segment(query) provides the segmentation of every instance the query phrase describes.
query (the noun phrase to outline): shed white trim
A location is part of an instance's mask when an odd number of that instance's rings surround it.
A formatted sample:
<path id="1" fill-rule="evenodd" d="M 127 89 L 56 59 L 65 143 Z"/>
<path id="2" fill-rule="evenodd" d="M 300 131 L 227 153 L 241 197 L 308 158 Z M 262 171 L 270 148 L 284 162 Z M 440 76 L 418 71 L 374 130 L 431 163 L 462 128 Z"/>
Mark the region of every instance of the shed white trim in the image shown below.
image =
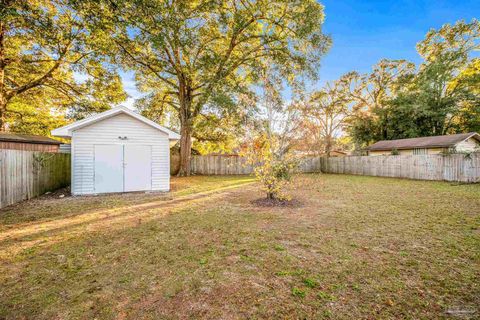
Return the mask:
<path id="1" fill-rule="evenodd" d="M 72 194 L 79 195 L 114 192 L 145 191 L 168 191 L 170 187 L 170 145 L 175 143 L 181 137 L 176 133 L 163 127 L 124 107 L 118 107 L 52 131 L 53 135 L 71 138 L 71 176 L 72 174 L 71 185 Z"/>
<path id="2" fill-rule="evenodd" d="M 168 134 L 169 140 L 180 140 L 180 135 L 158 124 L 123 106 L 119 106 L 109 110 L 70 124 L 50 131 L 53 136 L 68 138 L 72 137 L 72 132 L 79 129 L 90 125 L 97 122 L 117 115 L 121 113 L 124 113 L 142 122 L 167 134 Z"/>

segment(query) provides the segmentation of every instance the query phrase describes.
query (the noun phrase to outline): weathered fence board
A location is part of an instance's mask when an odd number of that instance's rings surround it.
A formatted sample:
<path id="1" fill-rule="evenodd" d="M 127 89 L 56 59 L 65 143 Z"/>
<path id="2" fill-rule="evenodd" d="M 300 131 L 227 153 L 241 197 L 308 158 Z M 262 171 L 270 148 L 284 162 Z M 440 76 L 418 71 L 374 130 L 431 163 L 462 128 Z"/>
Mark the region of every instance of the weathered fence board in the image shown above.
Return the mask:
<path id="1" fill-rule="evenodd" d="M 392 177 L 412 179 L 467 182 L 480 182 L 480 153 L 474 153 L 469 155 L 462 154 L 442 155 L 422 155 L 376 156 L 323 157 L 315 157 L 302 159 L 298 168 L 299 172 L 307 173 L 317 172 Z M 252 173 L 252 167 L 247 165 L 244 158 L 236 156 L 216 156 L 193 156 L 191 169 L 193 174 L 216 175 L 227 175 L 248 174 Z"/>
<path id="2" fill-rule="evenodd" d="M 250 165 L 248 165 L 245 157 L 225 155 L 214 155 L 212 156 L 193 156 L 191 162 L 191 170 L 193 174 L 212 175 L 240 175 L 251 174 L 254 168 Z M 298 171 L 306 173 L 316 172 L 320 172 L 320 166 L 321 164 L 320 157 L 313 157 L 309 158 L 303 158 L 299 165 Z"/>
<path id="3" fill-rule="evenodd" d="M 46 192 L 51 191 L 66 186 L 70 185 L 70 154 L 50 153 L 46 153 L 18 150 L 0 150 L 0 208 L 24 200 L 30 199 Z"/>
<path id="4" fill-rule="evenodd" d="M 237 175 L 248 174 L 252 173 L 252 167 L 246 163 L 246 159 L 242 157 L 237 156 L 221 155 L 215 155 L 211 156 L 192 156 L 191 167 L 192 172 L 196 174 L 211 175 Z"/>
<path id="5" fill-rule="evenodd" d="M 327 173 L 351 174 L 375 176 L 394 177 L 413 179 L 428 180 L 467 182 L 480 182 L 480 153 L 475 153 L 468 155 L 463 154 L 441 155 L 416 155 L 394 156 L 359 156 L 332 158 L 322 158 L 321 171 Z"/>

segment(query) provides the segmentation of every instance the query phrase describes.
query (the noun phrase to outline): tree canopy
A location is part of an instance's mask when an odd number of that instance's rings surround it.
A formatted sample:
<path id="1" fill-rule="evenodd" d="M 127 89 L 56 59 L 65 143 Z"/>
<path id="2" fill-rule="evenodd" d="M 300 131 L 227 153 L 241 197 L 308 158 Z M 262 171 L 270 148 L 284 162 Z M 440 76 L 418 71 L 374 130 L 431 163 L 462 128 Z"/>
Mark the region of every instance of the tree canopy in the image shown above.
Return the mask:
<path id="1" fill-rule="evenodd" d="M 355 113 L 351 119 L 350 133 L 360 147 L 379 140 L 416 137 L 475 131 L 480 130 L 480 61 L 472 54 L 480 49 L 480 21 L 474 20 L 469 23 L 460 21 L 453 25 L 447 24 L 438 30 L 430 30 L 423 41 L 417 43 L 417 51 L 425 59 L 416 69 L 412 63 L 404 62 L 379 62 L 370 75 L 356 76 L 346 77 L 359 83 L 352 82 L 352 95 L 358 102 L 353 105 Z M 389 68 L 380 67 L 386 63 L 394 63 L 396 72 Z M 379 78 L 387 80 L 380 82 L 370 80 Z M 373 95 L 367 87 L 376 88 Z"/>
<path id="2" fill-rule="evenodd" d="M 47 134 L 51 129 L 61 123 L 67 110 L 69 116 L 76 118 L 88 112 L 105 110 L 113 104 L 126 99 L 119 76 L 115 73 L 115 69 L 97 49 L 97 43 L 103 40 L 99 37 L 93 36 L 82 16 L 72 8 L 66 0 L 5 0 L 1 2 L 0 15 L 0 128 L 23 132 Z"/>
<path id="3" fill-rule="evenodd" d="M 329 153 L 343 135 L 347 134 L 359 149 L 377 140 L 437 135 L 480 130 L 480 24 L 478 20 L 446 24 L 437 30 L 430 30 L 416 48 L 423 61 L 417 65 L 409 61 L 382 59 L 367 73 L 350 72 L 318 89 L 308 93 L 300 84 L 306 79 L 317 79 L 320 71 L 320 61 L 331 45 L 331 39 L 323 33 L 324 7 L 315 0 L 226 0 L 169 1 L 163 0 L 2 0 L 0 7 L 0 129 L 26 133 L 44 134 L 70 120 L 82 118 L 94 112 L 103 111 L 127 99 L 118 71 L 133 71 L 137 88 L 145 95 L 135 101 L 135 107 L 145 116 L 180 132 L 181 175 L 189 175 L 192 144 L 203 153 L 229 151 L 241 145 L 247 129 L 247 123 L 264 124 L 259 111 L 266 102 L 259 88 L 290 86 L 293 91 L 301 91 L 292 103 L 282 103 L 280 110 L 270 109 L 286 117 L 295 115 L 295 124 L 288 129 L 295 132 L 296 143 L 312 146 L 318 152 Z M 270 96 L 272 103 L 283 98 L 281 91 Z"/>
<path id="4" fill-rule="evenodd" d="M 315 76 L 318 70 L 320 58 L 329 47 L 330 39 L 322 33 L 322 24 L 324 19 L 323 6 L 313 0 L 241 1 L 170 1 L 138 0 L 134 1 L 116 1 L 114 5 L 99 3 L 93 12 L 99 12 L 99 7 L 109 7 L 112 20 L 103 24 L 103 28 L 110 27 L 113 40 L 117 48 L 116 55 L 117 62 L 130 69 L 135 70 L 139 89 L 149 93 L 151 105 L 160 110 L 167 110 L 167 106 L 176 112 L 180 124 L 181 174 L 189 174 L 191 138 L 202 124 L 200 117 L 204 120 L 221 117 L 223 108 L 237 104 L 236 93 L 247 93 L 249 84 L 258 80 L 258 71 L 267 60 L 276 64 L 286 79 L 290 80 L 301 75 Z M 89 3 L 90 9 L 96 4 Z"/>

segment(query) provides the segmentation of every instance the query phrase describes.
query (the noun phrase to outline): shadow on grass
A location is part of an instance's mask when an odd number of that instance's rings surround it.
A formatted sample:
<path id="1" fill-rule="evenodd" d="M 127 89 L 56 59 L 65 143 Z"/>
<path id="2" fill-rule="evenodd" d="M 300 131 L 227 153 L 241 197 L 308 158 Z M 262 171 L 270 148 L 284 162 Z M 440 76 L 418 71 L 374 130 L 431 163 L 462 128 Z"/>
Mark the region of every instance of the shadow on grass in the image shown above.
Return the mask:
<path id="1" fill-rule="evenodd" d="M 239 182 L 215 189 L 188 195 L 178 197 L 173 199 L 165 197 L 161 200 L 139 203 L 141 204 L 126 205 L 110 209 L 100 210 L 93 210 L 84 213 L 43 221 L 17 225 L 7 230 L 0 233 L 0 258 L 6 258 L 33 246 L 42 246 L 72 238 L 81 233 L 92 232 L 103 229 L 121 228 L 163 216 L 166 214 L 189 207 L 191 205 L 200 203 L 204 201 L 213 201 L 221 197 L 230 190 L 253 183 L 254 182 Z M 151 209 L 162 209 L 160 211 Z"/>

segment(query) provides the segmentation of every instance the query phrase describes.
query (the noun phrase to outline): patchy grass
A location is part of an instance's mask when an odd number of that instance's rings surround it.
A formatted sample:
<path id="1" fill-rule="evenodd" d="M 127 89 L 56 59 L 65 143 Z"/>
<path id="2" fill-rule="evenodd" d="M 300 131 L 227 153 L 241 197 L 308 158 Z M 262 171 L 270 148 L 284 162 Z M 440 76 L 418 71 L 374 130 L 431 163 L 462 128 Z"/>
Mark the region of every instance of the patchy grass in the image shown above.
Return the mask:
<path id="1" fill-rule="evenodd" d="M 194 194 L 201 196 L 238 187 L 242 185 L 254 182 L 254 178 L 247 176 L 193 176 L 186 178 L 177 178 L 175 177 L 171 179 L 171 192 L 167 193 L 163 192 L 156 192 L 144 193 L 146 192 L 97 195 L 78 197 L 52 198 L 52 195 L 45 195 L 35 199 L 17 204 L 0 210 L 0 231 L 6 226 L 23 222 L 27 222 L 52 219 L 81 214 L 91 211 L 96 212 L 100 209 L 119 208 L 146 203 L 176 199 Z"/>
<path id="2" fill-rule="evenodd" d="M 249 177 L 199 177 L 175 179 L 172 194 L 134 194 L 33 200 L 0 211 L 0 318 L 51 319 L 132 319 L 221 318 L 225 319 L 264 318 L 376 319 L 421 318 L 426 319 L 480 317 L 480 185 L 453 186 L 447 183 L 338 175 L 304 175 L 296 178 L 291 194 L 303 204 L 299 207 L 258 207 L 251 202 L 260 197 L 258 188 Z"/>

